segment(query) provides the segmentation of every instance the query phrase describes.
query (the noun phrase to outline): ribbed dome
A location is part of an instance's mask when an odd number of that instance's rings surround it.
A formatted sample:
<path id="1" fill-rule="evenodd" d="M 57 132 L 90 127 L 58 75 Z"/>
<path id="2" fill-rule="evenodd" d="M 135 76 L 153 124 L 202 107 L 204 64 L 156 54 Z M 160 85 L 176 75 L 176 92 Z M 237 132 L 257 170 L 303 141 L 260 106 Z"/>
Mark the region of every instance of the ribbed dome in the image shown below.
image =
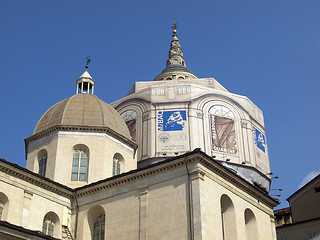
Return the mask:
<path id="1" fill-rule="evenodd" d="M 60 102 L 59 102 L 46 111 L 37 124 L 34 131 L 34 135 L 42 131 L 58 125 L 79 126 L 87 126 L 104 127 L 108 127 L 120 134 L 130 139 L 129 131 L 125 123 L 117 111 L 109 105 L 101 100 L 93 94 L 76 94 L 71 97 Z"/>

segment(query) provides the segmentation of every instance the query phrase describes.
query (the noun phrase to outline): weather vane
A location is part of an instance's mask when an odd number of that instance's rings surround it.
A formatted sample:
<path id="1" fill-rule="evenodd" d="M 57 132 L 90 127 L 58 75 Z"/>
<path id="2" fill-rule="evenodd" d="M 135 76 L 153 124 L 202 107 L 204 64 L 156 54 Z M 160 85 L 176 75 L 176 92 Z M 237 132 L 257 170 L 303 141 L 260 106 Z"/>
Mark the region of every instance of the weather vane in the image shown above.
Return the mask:
<path id="1" fill-rule="evenodd" d="M 91 57 L 89 56 L 84 59 L 88 62 L 87 63 L 85 67 L 87 70 L 88 68 L 88 66 L 91 61 Z"/>
<path id="2" fill-rule="evenodd" d="M 176 30 L 177 28 L 176 18 L 173 19 L 174 24 L 172 28 L 172 29 Z"/>

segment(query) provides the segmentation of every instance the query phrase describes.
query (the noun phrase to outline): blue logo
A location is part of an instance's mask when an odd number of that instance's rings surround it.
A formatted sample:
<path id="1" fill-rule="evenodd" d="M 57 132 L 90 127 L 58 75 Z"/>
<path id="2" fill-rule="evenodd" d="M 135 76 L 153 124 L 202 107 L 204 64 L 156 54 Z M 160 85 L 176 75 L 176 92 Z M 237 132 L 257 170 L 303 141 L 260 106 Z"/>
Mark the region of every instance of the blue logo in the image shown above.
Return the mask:
<path id="1" fill-rule="evenodd" d="M 264 134 L 259 131 L 258 129 L 253 126 L 253 130 L 254 136 L 255 145 L 261 150 L 264 152 L 265 152 L 266 148 L 266 140 Z"/>
<path id="2" fill-rule="evenodd" d="M 161 131 L 181 131 L 185 128 L 186 124 L 186 111 L 184 110 L 182 111 L 158 111 L 157 118 L 158 116 L 158 130 Z"/>

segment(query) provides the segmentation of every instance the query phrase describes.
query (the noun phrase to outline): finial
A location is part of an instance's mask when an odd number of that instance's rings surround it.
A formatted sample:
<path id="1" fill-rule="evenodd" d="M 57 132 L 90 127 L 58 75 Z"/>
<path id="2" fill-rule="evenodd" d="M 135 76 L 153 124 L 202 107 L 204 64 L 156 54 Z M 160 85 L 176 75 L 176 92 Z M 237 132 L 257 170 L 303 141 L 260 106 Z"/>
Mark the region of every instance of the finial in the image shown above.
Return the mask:
<path id="1" fill-rule="evenodd" d="M 89 56 L 84 59 L 87 60 L 87 64 L 86 64 L 85 68 L 88 69 L 88 66 L 91 61 L 91 57 Z"/>
<path id="2" fill-rule="evenodd" d="M 173 34 L 176 34 L 177 33 L 177 29 L 176 31 L 177 27 L 176 18 L 173 19 L 174 24 L 172 28 L 173 30 Z"/>

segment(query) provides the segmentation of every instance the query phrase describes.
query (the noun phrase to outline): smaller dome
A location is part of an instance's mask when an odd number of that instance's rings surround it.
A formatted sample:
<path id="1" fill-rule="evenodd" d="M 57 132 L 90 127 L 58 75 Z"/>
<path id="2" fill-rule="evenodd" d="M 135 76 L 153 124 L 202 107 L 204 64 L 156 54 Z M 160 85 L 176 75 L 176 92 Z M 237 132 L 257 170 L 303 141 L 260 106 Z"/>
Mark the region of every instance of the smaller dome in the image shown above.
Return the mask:
<path id="1" fill-rule="evenodd" d="M 129 131 L 125 123 L 122 119 L 119 113 L 112 107 L 108 104 L 101 100 L 93 94 L 76 94 L 71 97 L 62 101 L 57 103 L 47 110 L 41 118 L 35 127 L 34 134 L 40 133 L 41 132 L 52 127 L 60 125 L 75 126 L 109 127 L 111 129 L 129 139 L 131 139 Z"/>

